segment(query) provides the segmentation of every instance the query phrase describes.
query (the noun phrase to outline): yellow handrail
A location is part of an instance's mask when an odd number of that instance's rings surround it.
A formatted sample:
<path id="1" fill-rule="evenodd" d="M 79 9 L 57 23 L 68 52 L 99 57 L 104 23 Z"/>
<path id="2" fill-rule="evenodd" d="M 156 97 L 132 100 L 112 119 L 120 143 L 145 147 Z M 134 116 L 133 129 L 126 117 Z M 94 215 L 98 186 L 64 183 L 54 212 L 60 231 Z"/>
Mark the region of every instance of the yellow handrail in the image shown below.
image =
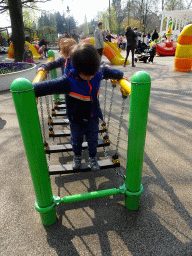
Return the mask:
<path id="1" fill-rule="evenodd" d="M 32 83 L 35 83 L 40 82 L 45 80 L 49 71 L 45 70 L 42 70 L 38 72 L 34 79 Z M 50 62 L 54 60 L 54 57 L 49 57 L 47 62 Z"/>

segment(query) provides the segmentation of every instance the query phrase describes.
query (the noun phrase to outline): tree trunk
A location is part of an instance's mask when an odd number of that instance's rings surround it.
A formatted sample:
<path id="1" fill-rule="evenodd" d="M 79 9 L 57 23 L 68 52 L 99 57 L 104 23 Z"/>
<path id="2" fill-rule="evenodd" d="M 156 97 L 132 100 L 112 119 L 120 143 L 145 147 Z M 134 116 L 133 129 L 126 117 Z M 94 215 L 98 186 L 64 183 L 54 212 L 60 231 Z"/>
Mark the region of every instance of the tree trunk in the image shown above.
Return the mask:
<path id="1" fill-rule="evenodd" d="M 22 5 L 21 0 L 8 0 L 10 16 L 11 21 L 12 33 L 12 41 L 14 50 L 15 58 L 15 62 L 22 62 L 23 58 L 24 48 L 25 39 L 24 32 L 24 26 L 22 12 Z"/>

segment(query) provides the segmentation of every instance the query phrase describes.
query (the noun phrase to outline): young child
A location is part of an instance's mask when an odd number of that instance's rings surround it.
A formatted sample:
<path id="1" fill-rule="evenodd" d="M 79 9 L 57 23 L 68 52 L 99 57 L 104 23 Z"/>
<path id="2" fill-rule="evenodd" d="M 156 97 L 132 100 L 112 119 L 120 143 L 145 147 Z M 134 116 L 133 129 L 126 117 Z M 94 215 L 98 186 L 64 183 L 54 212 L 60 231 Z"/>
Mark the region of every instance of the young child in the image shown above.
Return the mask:
<path id="1" fill-rule="evenodd" d="M 104 64 L 100 67 L 100 57 L 95 47 L 87 43 L 79 43 L 81 44 L 74 45 L 69 57 L 66 62 L 63 76 L 59 78 L 45 81 L 34 84 L 34 88 L 36 97 L 54 94 L 66 94 L 66 99 L 67 113 L 71 130 L 71 142 L 74 154 L 73 164 L 74 162 L 74 169 L 78 169 L 81 168 L 81 159 L 83 138 L 84 134 L 88 143 L 89 160 L 92 171 L 98 171 L 100 168 L 98 164 L 96 155 L 98 142 L 99 118 L 103 120 L 98 98 L 100 90 L 100 85 L 101 79 L 119 79 L 123 78 L 123 72 L 106 67 Z"/>
<path id="2" fill-rule="evenodd" d="M 151 64 L 153 64 L 153 60 L 156 54 L 156 45 L 157 44 L 153 43 L 149 51 L 150 55 L 149 62 Z"/>
<path id="3" fill-rule="evenodd" d="M 38 73 L 41 70 L 45 70 L 49 71 L 53 69 L 55 69 L 61 67 L 62 71 L 62 76 L 64 73 L 65 62 L 67 58 L 70 54 L 71 49 L 73 45 L 77 44 L 77 43 L 74 39 L 70 38 L 63 38 L 61 39 L 60 40 L 60 47 L 61 57 L 53 61 L 49 62 L 45 64 L 42 64 L 38 69 Z"/>
<path id="4" fill-rule="evenodd" d="M 23 62 L 32 63 L 34 63 L 32 51 L 29 49 L 29 45 L 27 44 L 26 43 L 24 47 L 25 49 L 23 57 Z"/>

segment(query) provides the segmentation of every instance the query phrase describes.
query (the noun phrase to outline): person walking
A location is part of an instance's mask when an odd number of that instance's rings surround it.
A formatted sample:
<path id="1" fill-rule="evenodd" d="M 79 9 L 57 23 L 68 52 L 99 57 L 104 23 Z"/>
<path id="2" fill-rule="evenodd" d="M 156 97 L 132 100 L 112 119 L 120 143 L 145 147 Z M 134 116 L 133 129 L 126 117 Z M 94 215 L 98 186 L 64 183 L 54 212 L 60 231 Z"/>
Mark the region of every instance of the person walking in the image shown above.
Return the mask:
<path id="1" fill-rule="evenodd" d="M 124 65 L 125 68 L 126 64 L 129 54 L 130 50 L 132 53 L 132 67 L 135 67 L 134 62 L 134 53 L 136 46 L 136 38 L 137 36 L 131 28 L 132 27 L 128 26 L 127 25 L 125 34 L 127 41 L 127 46 L 126 51 L 127 51 L 125 60 Z"/>
<path id="2" fill-rule="evenodd" d="M 95 47 L 97 50 L 100 56 L 102 57 L 103 49 L 104 49 L 104 45 L 103 34 L 101 28 L 102 30 L 102 22 L 98 22 L 98 23 L 97 27 L 99 27 L 95 29 L 94 33 L 95 43 Z"/>

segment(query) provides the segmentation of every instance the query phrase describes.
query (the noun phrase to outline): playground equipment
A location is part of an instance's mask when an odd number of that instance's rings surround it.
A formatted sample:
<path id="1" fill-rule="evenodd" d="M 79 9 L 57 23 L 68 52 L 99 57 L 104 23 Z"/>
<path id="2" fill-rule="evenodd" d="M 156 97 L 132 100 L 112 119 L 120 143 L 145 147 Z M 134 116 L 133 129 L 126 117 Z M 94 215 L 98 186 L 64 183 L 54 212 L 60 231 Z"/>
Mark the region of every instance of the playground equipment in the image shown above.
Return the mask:
<path id="1" fill-rule="evenodd" d="M 177 43 L 176 41 L 171 41 L 171 36 L 173 35 L 172 30 L 172 22 L 169 22 L 169 26 L 166 34 L 167 38 L 167 42 L 162 42 L 156 43 L 156 51 L 158 55 L 167 56 L 174 56 L 175 54 Z"/>
<path id="2" fill-rule="evenodd" d="M 33 45 L 26 41 L 25 40 L 25 44 L 28 44 L 29 45 L 29 49 L 31 50 L 33 54 L 33 58 L 35 59 L 39 59 L 40 57 L 40 56 L 37 50 Z M 13 46 L 13 43 L 11 43 L 8 50 L 8 58 L 15 58 Z"/>
<path id="3" fill-rule="evenodd" d="M 175 71 L 185 72 L 189 72 L 191 71 L 192 63 L 192 24 L 189 24 L 184 28 L 178 38 L 178 42 L 176 50 L 175 59 Z"/>
<path id="4" fill-rule="evenodd" d="M 103 55 L 106 56 L 113 66 L 114 65 L 123 65 L 125 60 L 125 59 L 120 53 L 117 47 L 115 47 L 113 43 L 108 42 L 104 42 L 104 46 Z M 93 38 L 86 38 L 88 39 L 84 39 L 83 42 L 87 42 L 93 45 L 95 45 L 95 39 Z M 127 59 L 127 64 L 128 66 L 129 62 Z"/>
<path id="5" fill-rule="evenodd" d="M 174 56 L 175 54 L 177 43 L 178 42 L 159 42 L 161 43 L 156 43 L 156 51 L 158 55 L 165 56 Z"/>
<path id="6" fill-rule="evenodd" d="M 66 196 L 62 198 L 53 196 L 50 183 L 49 170 L 45 154 L 45 152 L 39 119 L 35 95 L 33 86 L 29 80 L 23 78 L 19 78 L 13 81 L 11 85 L 11 90 L 18 118 L 22 136 L 29 165 L 32 179 L 36 196 L 35 208 L 40 214 L 43 225 L 51 225 L 56 221 L 57 217 L 55 208 L 62 203 L 69 203 L 120 194 L 125 195 L 125 206 L 131 210 L 136 210 L 139 206 L 140 197 L 143 192 L 143 187 L 141 183 L 143 159 L 147 122 L 149 102 L 151 82 L 150 76 L 145 72 L 141 71 L 134 74 L 131 80 L 131 86 L 124 78 L 119 81 L 124 99 L 129 93 L 130 97 L 130 111 L 128 141 L 127 162 L 125 182 L 123 185 L 118 188 L 114 188 L 81 194 Z M 41 73 L 35 79 L 36 82 L 41 79 L 45 78 L 45 74 Z"/>

